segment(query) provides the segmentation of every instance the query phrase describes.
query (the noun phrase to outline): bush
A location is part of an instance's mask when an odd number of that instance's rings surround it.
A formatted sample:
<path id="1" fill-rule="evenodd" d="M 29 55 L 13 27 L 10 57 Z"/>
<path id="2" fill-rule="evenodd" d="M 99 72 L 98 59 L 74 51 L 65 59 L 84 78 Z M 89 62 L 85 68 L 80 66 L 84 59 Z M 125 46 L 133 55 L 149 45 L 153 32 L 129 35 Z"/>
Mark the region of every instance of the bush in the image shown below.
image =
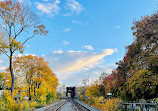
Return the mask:
<path id="1" fill-rule="evenodd" d="M 90 105 L 90 106 L 102 111 L 108 111 L 109 109 L 109 99 L 105 99 L 102 97 L 91 97 L 91 99 L 90 97 L 88 101 L 85 101 L 86 103 Z M 110 99 L 110 105 L 111 111 L 121 111 L 122 103 L 123 101 L 121 99 L 117 98 L 112 98 L 114 99 Z"/>
<path id="2" fill-rule="evenodd" d="M 24 109 L 25 107 L 25 102 L 23 102 L 15 101 L 12 96 L 11 96 L 9 92 L 5 92 L 0 100 L 0 111 L 6 110 L 7 111 L 20 111 Z"/>
<path id="3" fill-rule="evenodd" d="M 38 104 L 39 105 L 35 106 L 35 108 L 39 108 L 44 107 L 44 105 Z"/>
<path id="4" fill-rule="evenodd" d="M 30 103 L 30 107 L 35 107 L 37 104 L 37 102 L 33 101 L 31 102 Z"/>

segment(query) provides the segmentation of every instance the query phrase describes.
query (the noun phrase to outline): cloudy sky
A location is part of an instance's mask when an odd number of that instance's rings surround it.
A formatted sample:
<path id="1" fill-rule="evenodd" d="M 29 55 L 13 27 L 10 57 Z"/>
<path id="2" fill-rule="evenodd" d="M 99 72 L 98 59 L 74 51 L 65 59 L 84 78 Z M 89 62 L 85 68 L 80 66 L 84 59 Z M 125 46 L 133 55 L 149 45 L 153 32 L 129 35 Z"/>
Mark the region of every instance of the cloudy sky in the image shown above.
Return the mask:
<path id="1" fill-rule="evenodd" d="M 131 44 L 134 38 L 132 35 L 131 27 L 134 20 L 139 20 L 142 16 L 149 15 L 153 13 L 157 10 L 158 2 L 157 0 L 20 0 L 18 1 L 30 6 L 35 13 L 39 15 L 42 24 L 44 24 L 49 31 L 48 37 L 36 37 L 31 40 L 27 42 L 25 51 L 23 55 L 28 54 L 33 54 L 39 56 L 44 56 L 45 60 L 49 62 L 50 66 L 59 79 L 61 84 L 65 84 L 69 86 L 80 85 L 83 79 L 90 78 L 90 81 L 94 80 L 98 78 L 102 72 L 110 73 L 116 66 L 115 63 L 122 59 L 125 53 L 125 46 Z M 0 55 L 0 71 L 3 71 L 8 65 L 7 59 L 4 55 Z M 6 0 L 0 0 L 1 2 Z"/>

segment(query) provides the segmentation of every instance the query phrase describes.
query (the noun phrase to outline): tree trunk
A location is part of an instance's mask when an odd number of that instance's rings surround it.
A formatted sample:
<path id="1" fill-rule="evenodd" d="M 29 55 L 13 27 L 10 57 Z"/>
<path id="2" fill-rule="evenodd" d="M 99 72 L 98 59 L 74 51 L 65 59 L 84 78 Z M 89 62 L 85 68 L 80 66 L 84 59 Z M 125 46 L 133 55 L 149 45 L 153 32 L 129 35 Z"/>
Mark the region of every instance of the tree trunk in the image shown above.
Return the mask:
<path id="1" fill-rule="evenodd" d="M 34 96 L 36 96 L 35 90 L 35 86 L 34 89 Z"/>
<path id="2" fill-rule="evenodd" d="M 15 79 L 12 66 L 12 52 L 11 52 L 10 56 L 9 60 L 10 58 L 10 66 L 9 67 L 10 71 L 12 80 L 11 87 L 11 95 L 13 95 L 15 82 Z"/>
<path id="3" fill-rule="evenodd" d="M 29 100 L 31 100 L 31 93 L 30 95 L 31 89 L 29 85 Z"/>

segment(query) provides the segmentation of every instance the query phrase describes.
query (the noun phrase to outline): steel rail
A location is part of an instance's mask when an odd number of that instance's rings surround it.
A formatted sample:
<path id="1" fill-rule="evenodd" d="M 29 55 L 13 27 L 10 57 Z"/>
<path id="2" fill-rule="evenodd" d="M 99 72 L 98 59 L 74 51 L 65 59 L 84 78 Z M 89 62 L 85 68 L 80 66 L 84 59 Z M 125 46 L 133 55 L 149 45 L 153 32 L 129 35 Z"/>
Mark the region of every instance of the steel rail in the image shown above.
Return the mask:
<path id="1" fill-rule="evenodd" d="M 87 105 L 77 100 L 73 99 L 70 100 L 64 100 L 64 101 L 53 104 L 39 109 L 34 110 L 37 111 L 60 111 L 60 110 L 67 102 L 71 102 L 73 107 L 76 111 L 100 111 Z"/>
<path id="2" fill-rule="evenodd" d="M 76 106 L 78 110 L 79 111 L 100 111 L 87 105 L 79 101 L 74 99 L 73 101 Z"/>
<path id="3" fill-rule="evenodd" d="M 70 101 L 74 107 L 76 111 L 80 111 L 79 110 L 75 104 L 74 104 L 73 100 Z"/>
<path id="4" fill-rule="evenodd" d="M 82 110 L 87 111 L 92 111 L 86 107 L 85 106 L 81 104 L 76 102 L 77 101 L 73 101 L 73 102 L 77 108 L 77 111 L 84 111 Z"/>
<path id="5" fill-rule="evenodd" d="M 59 111 L 60 109 L 60 107 L 61 109 L 63 105 L 64 106 L 67 102 L 67 101 L 63 103 L 55 109 L 53 111 Z M 52 108 L 51 110 L 52 111 Z"/>
<path id="6" fill-rule="evenodd" d="M 45 107 L 34 110 L 36 111 L 56 111 L 62 107 L 63 105 L 67 103 L 67 101 L 61 101 L 63 102 L 59 102 Z"/>

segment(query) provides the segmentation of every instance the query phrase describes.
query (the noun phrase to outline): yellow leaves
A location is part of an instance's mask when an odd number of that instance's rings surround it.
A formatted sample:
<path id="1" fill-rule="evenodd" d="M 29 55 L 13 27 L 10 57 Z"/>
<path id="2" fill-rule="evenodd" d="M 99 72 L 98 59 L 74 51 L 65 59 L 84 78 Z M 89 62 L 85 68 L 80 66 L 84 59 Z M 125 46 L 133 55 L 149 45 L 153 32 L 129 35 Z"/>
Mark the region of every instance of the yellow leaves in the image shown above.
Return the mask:
<path id="1" fill-rule="evenodd" d="M 46 100 L 46 97 L 44 96 L 40 96 L 40 99 L 44 104 Z"/>
<path id="2" fill-rule="evenodd" d="M 28 56 L 17 57 L 13 63 L 15 73 L 17 74 L 15 75 L 22 74 L 24 75 L 22 76 L 21 77 L 26 79 L 21 79 L 18 77 L 17 77 L 20 82 L 21 80 L 21 84 L 26 83 L 27 87 L 26 89 L 29 90 L 30 87 L 30 95 L 33 97 L 35 97 L 35 95 L 46 96 L 48 93 L 53 91 L 54 92 L 56 91 L 56 87 L 59 85 L 58 80 L 55 75 L 52 71 L 50 67 L 49 67 L 47 62 L 44 61 L 44 58 L 30 55 L 26 55 Z M 19 83 L 18 86 L 20 87 Z M 35 94 L 33 93 L 35 92 Z"/>
<path id="3" fill-rule="evenodd" d="M 132 92 L 132 97 L 135 98 L 133 97 L 138 97 L 138 95 L 151 95 L 155 93 L 156 91 L 156 85 L 158 85 L 158 82 L 154 82 L 154 81 L 158 81 L 158 75 L 154 75 L 148 70 L 139 70 L 135 72 L 129 80 L 128 82 L 129 82 L 130 91 Z"/>
<path id="4" fill-rule="evenodd" d="M 14 1 L 3 1 L 5 2 L 0 2 L 0 16 L 2 24 L 0 24 L 1 30 L 1 32 L 4 32 L 3 36 L 1 33 L 0 38 L 0 49 L 3 51 L 0 51 L 4 53 L 9 57 L 8 55 L 10 55 L 8 49 L 13 51 L 11 52 L 13 53 L 17 50 L 21 53 L 23 53 L 23 49 L 24 49 L 23 45 L 30 39 L 34 37 L 37 34 L 44 36 L 42 35 L 47 35 L 48 31 L 46 29 L 44 25 L 39 25 L 37 17 L 37 15 L 32 12 L 31 11 L 29 8 L 18 2 Z M 29 28 L 31 27 L 35 29 L 28 29 L 32 32 L 32 36 L 28 37 L 23 41 L 17 41 L 17 39 L 24 30 Z M 21 40 L 23 39 L 18 39 Z M 1 39 L 2 37 L 2 41 Z M 5 41 L 4 39 L 5 37 Z"/>
<path id="5" fill-rule="evenodd" d="M 34 102 L 34 101 L 30 103 L 30 105 L 31 107 L 35 107 L 37 104 L 37 102 Z"/>
<path id="6" fill-rule="evenodd" d="M 96 81 L 95 83 L 89 86 L 88 87 L 85 93 L 85 95 L 89 97 L 98 96 L 99 92 L 98 93 L 99 89 L 98 91 L 98 85 Z"/>
<path id="7" fill-rule="evenodd" d="M 21 13 L 22 12 L 21 5 L 20 6 L 19 2 L 13 1 L 15 2 L 10 1 L 6 1 L 4 2 L 0 2 L 0 7 L 1 11 L 0 12 L 1 16 L 5 21 L 8 25 L 10 22 L 13 23 L 18 21 L 18 20 L 14 18 L 17 17 L 17 18 L 21 16 L 22 16 Z"/>
<path id="8" fill-rule="evenodd" d="M 23 54 L 23 45 L 19 42 L 12 38 L 10 38 L 9 42 L 10 40 L 10 49 L 16 50 L 17 48 L 21 54 L 22 52 Z"/>
<path id="9" fill-rule="evenodd" d="M 93 97 L 89 98 L 89 100 L 87 102 L 88 104 L 95 108 L 100 110 L 101 111 L 108 111 L 109 109 L 109 99 L 105 99 L 102 97 Z M 113 98 L 111 99 L 110 100 L 110 105 L 111 111 L 121 111 L 121 109 L 119 109 L 119 108 L 123 101 L 121 99 L 117 98 Z"/>
<path id="10" fill-rule="evenodd" d="M 6 90 L 3 90 L 4 94 L 3 96 L 3 100 L 2 101 L 4 102 L 5 108 L 4 110 L 11 111 L 20 111 L 24 109 L 25 107 L 25 102 L 24 100 L 23 102 L 21 97 L 21 102 L 19 101 L 15 101 L 14 98 L 15 94 L 16 95 L 17 91 L 16 89 L 16 94 L 15 91 L 13 96 L 12 97 L 10 91 Z M 0 107 L 1 107 L 1 103 L 0 102 Z M 22 96 L 24 96 L 23 94 Z M 1 111 L 1 108 L 0 109 Z"/>

